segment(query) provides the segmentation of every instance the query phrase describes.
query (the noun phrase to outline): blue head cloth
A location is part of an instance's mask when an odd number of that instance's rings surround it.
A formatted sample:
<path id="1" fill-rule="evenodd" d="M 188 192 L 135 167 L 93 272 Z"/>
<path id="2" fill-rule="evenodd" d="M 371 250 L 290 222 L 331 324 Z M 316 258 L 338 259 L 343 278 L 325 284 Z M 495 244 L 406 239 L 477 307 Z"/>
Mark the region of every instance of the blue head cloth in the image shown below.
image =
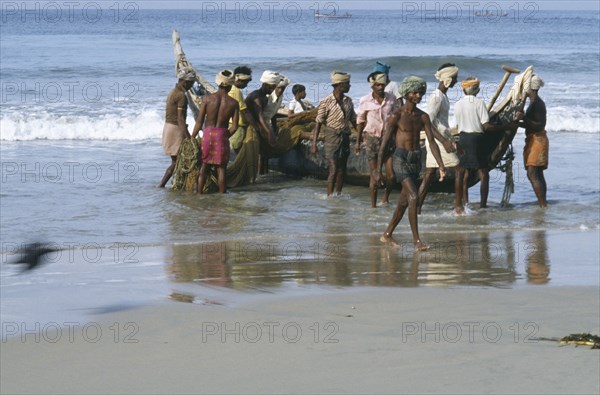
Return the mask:
<path id="1" fill-rule="evenodd" d="M 389 74 L 389 72 L 391 68 L 390 66 L 379 61 L 377 61 L 373 69 L 373 73 L 378 72 L 386 74 Z"/>

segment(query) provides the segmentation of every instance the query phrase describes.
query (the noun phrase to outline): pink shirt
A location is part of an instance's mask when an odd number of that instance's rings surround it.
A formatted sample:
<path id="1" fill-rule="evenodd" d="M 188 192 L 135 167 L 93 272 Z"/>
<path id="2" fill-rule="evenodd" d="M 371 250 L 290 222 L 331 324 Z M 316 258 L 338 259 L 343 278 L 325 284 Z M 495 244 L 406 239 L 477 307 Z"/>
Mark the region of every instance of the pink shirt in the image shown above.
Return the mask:
<path id="1" fill-rule="evenodd" d="M 396 98 L 393 94 L 386 92 L 381 104 L 374 98 L 372 93 L 362 97 L 360 100 L 359 109 L 357 116 L 357 124 L 365 123 L 364 131 L 376 137 L 381 137 L 385 128 L 388 117 L 391 115 L 395 108 Z"/>

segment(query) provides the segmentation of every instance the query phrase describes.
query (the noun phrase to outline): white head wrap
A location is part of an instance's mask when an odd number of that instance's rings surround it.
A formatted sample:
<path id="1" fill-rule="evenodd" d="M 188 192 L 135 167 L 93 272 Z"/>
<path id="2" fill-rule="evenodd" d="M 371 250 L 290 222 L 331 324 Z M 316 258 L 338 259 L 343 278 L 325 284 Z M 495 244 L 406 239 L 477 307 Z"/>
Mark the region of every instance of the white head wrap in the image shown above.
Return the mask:
<path id="1" fill-rule="evenodd" d="M 333 85 L 345 82 L 349 82 L 350 80 L 351 75 L 348 73 L 343 72 L 339 71 L 333 71 L 330 76 L 331 80 L 331 82 Z"/>
<path id="2" fill-rule="evenodd" d="M 195 81 L 196 79 L 196 74 L 194 70 L 190 67 L 184 67 L 180 69 L 179 69 L 177 73 L 177 78 L 182 80 L 191 81 Z"/>
<path id="3" fill-rule="evenodd" d="M 233 71 L 226 69 L 224 69 L 217 74 L 215 78 L 215 82 L 220 86 L 230 86 L 234 84 L 235 78 Z"/>
<path id="4" fill-rule="evenodd" d="M 277 85 L 279 82 L 280 78 L 280 74 L 276 72 L 269 70 L 265 70 L 262 75 L 259 82 L 271 85 Z"/>
<path id="5" fill-rule="evenodd" d="M 237 73 L 239 74 L 235 74 L 235 81 L 243 81 L 250 80 L 252 79 L 251 75 L 246 74 L 242 73 Z"/>
<path id="6" fill-rule="evenodd" d="M 286 87 L 291 83 L 290 79 L 289 79 L 285 76 L 281 74 L 280 75 L 280 79 L 277 85 L 279 87 Z"/>
<path id="7" fill-rule="evenodd" d="M 371 87 L 372 87 L 377 83 L 387 85 L 388 81 L 388 78 L 386 74 L 382 73 L 373 73 L 368 77 L 368 81 Z"/>
<path id="8" fill-rule="evenodd" d="M 545 85 L 544 81 L 536 74 L 534 74 L 531 79 L 531 87 L 530 85 L 531 90 L 538 90 Z"/>
<path id="9" fill-rule="evenodd" d="M 443 83 L 446 88 L 449 88 L 452 83 L 453 78 L 457 77 L 459 71 L 458 67 L 454 66 L 449 66 L 437 71 L 435 74 L 435 78 Z"/>

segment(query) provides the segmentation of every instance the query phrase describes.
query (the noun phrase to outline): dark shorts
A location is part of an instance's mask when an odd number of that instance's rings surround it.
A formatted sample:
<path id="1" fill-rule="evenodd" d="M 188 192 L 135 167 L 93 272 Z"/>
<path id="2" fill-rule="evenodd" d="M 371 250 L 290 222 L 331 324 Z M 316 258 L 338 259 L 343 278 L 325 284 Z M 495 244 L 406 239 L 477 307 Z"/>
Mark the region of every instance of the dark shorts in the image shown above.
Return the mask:
<path id="1" fill-rule="evenodd" d="M 382 139 L 374 136 L 366 132 L 366 143 L 367 161 L 377 161 Z M 390 141 L 387 148 L 384 153 L 383 161 L 385 161 L 388 157 L 392 156 L 395 150 L 395 146 L 393 142 Z"/>
<path id="2" fill-rule="evenodd" d="M 324 152 L 326 160 L 332 160 L 347 159 L 350 153 L 349 142 L 349 131 L 337 131 L 330 129 L 325 131 L 324 138 Z"/>
<path id="3" fill-rule="evenodd" d="M 488 168 L 488 163 L 489 159 L 487 143 L 484 134 L 480 133 L 469 133 L 461 132 L 459 136 L 459 145 L 463 148 L 465 153 L 460 159 L 460 164 L 467 169 L 473 169 Z"/>
<path id="4" fill-rule="evenodd" d="M 402 149 L 396 149 L 395 161 L 396 175 L 397 182 L 401 183 L 405 178 L 411 178 L 416 183 L 420 175 L 421 163 L 421 150 L 409 151 Z"/>

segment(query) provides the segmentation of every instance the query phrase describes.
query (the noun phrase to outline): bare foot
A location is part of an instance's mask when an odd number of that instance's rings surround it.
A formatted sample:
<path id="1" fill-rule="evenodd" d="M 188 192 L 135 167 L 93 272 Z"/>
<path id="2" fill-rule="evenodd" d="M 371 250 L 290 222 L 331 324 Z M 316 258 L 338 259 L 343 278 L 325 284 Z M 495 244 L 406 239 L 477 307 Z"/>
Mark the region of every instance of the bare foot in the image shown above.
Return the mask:
<path id="1" fill-rule="evenodd" d="M 380 237 L 380 241 L 383 243 L 388 244 L 393 247 L 397 247 L 401 246 L 388 234 L 386 233 Z"/>
<path id="2" fill-rule="evenodd" d="M 414 244 L 415 251 L 425 251 L 431 248 L 420 240 L 416 241 Z"/>
<path id="3" fill-rule="evenodd" d="M 454 216 L 462 216 L 466 215 L 464 207 L 459 207 L 461 208 L 455 208 L 454 211 Z"/>

